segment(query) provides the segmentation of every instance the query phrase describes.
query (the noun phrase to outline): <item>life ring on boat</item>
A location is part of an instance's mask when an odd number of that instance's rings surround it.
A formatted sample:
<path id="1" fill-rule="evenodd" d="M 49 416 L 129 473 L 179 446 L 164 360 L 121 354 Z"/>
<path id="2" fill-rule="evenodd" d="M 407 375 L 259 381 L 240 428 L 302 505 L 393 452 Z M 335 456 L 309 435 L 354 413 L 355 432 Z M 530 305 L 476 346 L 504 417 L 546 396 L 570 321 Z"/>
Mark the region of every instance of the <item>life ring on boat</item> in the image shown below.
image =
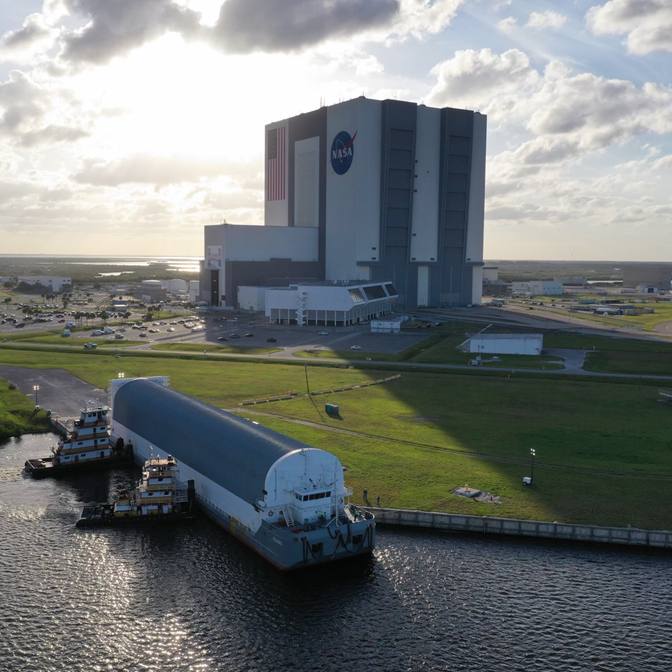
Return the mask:
<path id="1" fill-rule="evenodd" d="M 271 517 L 274 515 L 274 510 L 273 512 L 272 510 L 268 512 L 268 516 Z"/>

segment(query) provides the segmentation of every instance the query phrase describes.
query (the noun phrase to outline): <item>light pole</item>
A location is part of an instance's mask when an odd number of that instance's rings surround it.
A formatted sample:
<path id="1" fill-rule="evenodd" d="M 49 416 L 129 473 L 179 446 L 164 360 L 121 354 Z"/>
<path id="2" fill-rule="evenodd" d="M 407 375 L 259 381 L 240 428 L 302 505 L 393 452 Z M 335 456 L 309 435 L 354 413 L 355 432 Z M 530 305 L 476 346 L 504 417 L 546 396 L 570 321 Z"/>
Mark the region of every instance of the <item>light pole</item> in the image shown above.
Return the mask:
<path id="1" fill-rule="evenodd" d="M 531 460 L 531 484 L 533 481 L 534 460 L 536 454 L 536 450 L 532 448 L 531 450 L 530 448 Z"/>
<path id="2" fill-rule="evenodd" d="M 35 405 L 37 408 L 38 404 L 38 393 L 40 388 L 39 385 L 34 385 L 33 387 L 35 398 Z"/>

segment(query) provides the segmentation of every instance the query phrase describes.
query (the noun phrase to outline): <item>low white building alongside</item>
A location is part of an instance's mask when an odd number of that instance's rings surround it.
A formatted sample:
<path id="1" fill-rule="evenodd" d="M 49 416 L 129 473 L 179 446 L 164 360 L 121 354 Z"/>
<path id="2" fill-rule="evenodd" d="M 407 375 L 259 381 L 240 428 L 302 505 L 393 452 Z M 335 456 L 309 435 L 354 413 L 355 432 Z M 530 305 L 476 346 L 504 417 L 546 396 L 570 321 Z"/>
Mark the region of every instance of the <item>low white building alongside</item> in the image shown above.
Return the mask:
<path id="1" fill-rule="evenodd" d="M 513 294 L 525 294 L 550 296 L 563 295 L 563 283 L 560 281 L 538 280 L 532 280 L 534 281 L 516 282 L 511 282 L 511 290 Z"/>
<path id="2" fill-rule="evenodd" d="M 266 292 L 270 289 L 266 287 L 246 286 L 238 286 L 238 294 L 237 307 L 243 310 L 247 310 L 257 312 L 264 312 L 266 308 Z"/>
<path id="3" fill-rule="evenodd" d="M 525 355 L 540 355 L 543 348 L 543 334 L 477 334 L 469 339 L 469 352 L 477 354 L 502 354 Z"/>
<path id="4" fill-rule="evenodd" d="M 199 280 L 190 280 L 188 284 L 188 301 L 191 303 L 196 303 L 199 301 L 200 285 Z"/>
<path id="5" fill-rule="evenodd" d="M 390 281 L 385 283 L 366 283 L 347 285 L 319 284 L 315 285 L 291 285 L 286 288 L 267 288 L 266 293 L 266 304 L 265 313 L 271 322 L 282 324 L 295 323 L 299 325 L 314 324 L 341 326 L 353 324 L 387 315 L 393 311 L 397 293 L 394 286 Z"/>
<path id="6" fill-rule="evenodd" d="M 39 284 L 53 292 L 60 292 L 65 285 L 72 287 L 72 281 L 70 277 L 40 276 L 19 276 L 17 279 L 17 284 L 25 283 L 31 285 L 35 285 Z"/>
<path id="7" fill-rule="evenodd" d="M 179 292 L 185 293 L 187 292 L 188 284 L 186 280 L 180 279 L 169 279 L 161 281 L 163 286 L 169 293 L 174 294 L 181 293 Z"/>
<path id="8" fill-rule="evenodd" d="M 401 324 L 409 318 L 407 317 L 400 317 L 393 320 L 372 320 L 370 323 L 370 329 L 371 333 L 401 333 Z"/>

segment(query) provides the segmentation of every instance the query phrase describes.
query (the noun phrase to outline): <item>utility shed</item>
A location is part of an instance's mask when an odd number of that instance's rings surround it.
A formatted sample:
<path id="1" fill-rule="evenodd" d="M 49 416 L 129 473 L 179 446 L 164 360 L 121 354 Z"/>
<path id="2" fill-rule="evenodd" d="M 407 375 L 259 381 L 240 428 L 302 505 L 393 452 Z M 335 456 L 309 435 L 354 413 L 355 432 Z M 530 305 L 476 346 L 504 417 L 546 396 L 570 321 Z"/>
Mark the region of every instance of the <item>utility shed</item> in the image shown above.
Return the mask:
<path id="1" fill-rule="evenodd" d="M 504 354 L 527 355 L 540 355 L 543 348 L 543 334 L 478 334 L 470 338 L 469 343 L 469 352 L 481 354 Z"/>

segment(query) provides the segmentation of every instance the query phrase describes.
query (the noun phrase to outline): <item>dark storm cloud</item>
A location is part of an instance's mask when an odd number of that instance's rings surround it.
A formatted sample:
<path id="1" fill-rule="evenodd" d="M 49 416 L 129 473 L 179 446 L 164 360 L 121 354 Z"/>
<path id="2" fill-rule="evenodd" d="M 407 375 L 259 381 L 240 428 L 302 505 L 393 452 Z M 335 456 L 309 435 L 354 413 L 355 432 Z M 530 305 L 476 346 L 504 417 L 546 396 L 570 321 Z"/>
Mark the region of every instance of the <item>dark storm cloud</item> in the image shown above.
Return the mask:
<path id="1" fill-rule="evenodd" d="M 332 37 L 346 37 L 385 24 L 399 12 L 399 0 L 227 0 L 221 7 L 218 22 L 213 32 L 213 40 L 218 47 L 229 53 L 248 53 L 256 51 L 271 52 L 290 52 L 297 51 Z"/>
<path id="2" fill-rule="evenodd" d="M 89 23 L 82 29 L 65 36 L 62 56 L 65 60 L 75 64 L 105 64 L 118 55 L 123 55 L 169 32 L 178 32 L 186 38 L 196 36 L 201 30 L 199 24 L 200 14 L 191 10 L 182 8 L 171 0 L 65 0 L 66 5 L 70 11 L 89 19 Z"/>

